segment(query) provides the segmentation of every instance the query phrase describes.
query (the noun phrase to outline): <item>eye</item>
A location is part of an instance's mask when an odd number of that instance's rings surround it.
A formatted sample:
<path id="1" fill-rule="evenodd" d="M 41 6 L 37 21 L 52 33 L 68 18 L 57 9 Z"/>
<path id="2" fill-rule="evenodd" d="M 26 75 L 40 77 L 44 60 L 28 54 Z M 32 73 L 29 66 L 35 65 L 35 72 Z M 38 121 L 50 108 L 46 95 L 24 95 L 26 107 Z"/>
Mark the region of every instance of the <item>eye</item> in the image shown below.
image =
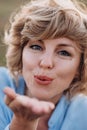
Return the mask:
<path id="1" fill-rule="evenodd" d="M 31 45 L 30 48 L 34 50 L 42 50 L 42 47 L 39 45 Z"/>
<path id="2" fill-rule="evenodd" d="M 71 55 L 68 51 L 64 50 L 60 51 L 57 53 L 62 56 L 71 56 Z"/>

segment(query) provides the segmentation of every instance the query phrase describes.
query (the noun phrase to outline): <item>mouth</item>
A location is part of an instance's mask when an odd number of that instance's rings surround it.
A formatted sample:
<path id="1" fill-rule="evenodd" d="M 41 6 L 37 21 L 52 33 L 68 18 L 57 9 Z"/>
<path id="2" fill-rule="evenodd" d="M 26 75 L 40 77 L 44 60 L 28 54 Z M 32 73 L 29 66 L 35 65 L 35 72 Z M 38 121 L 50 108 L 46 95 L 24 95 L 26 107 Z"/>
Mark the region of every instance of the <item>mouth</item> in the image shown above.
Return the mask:
<path id="1" fill-rule="evenodd" d="M 39 75 L 40 76 L 36 75 L 35 74 L 34 78 L 37 83 L 43 85 L 47 85 L 52 84 L 50 83 L 54 80 L 53 79 L 47 76 L 43 76 Z"/>

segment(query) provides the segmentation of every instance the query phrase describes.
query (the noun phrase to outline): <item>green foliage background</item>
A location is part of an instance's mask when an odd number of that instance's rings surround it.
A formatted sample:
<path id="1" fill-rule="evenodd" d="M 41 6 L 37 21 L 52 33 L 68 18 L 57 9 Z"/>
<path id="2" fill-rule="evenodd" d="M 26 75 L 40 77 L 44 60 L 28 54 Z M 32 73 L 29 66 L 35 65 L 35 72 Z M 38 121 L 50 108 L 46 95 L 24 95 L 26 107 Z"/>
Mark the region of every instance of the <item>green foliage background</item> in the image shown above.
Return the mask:
<path id="1" fill-rule="evenodd" d="M 22 4 L 29 1 L 30 0 L 0 0 L 0 66 L 5 66 L 6 65 L 5 58 L 6 47 L 5 46 L 3 43 L 4 28 L 5 28 L 6 23 L 7 23 L 11 13 L 12 12 Z M 87 0 L 79 0 L 77 1 L 82 1 L 86 4 L 87 4 Z"/>

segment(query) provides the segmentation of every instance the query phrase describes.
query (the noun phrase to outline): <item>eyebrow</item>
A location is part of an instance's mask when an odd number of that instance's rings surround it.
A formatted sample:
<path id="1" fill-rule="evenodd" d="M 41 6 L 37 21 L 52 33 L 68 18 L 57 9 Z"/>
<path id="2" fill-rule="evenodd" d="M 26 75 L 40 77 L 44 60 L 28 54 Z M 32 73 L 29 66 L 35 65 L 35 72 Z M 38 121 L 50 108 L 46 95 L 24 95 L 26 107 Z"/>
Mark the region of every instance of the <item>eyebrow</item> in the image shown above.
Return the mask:
<path id="1" fill-rule="evenodd" d="M 44 44 L 44 41 L 42 40 L 37 40 L 42 44 Z"/>
<path id="2" fill-rule="evenodd" d="M 71 47 L 75 49 L 78 48 L 76 47 L 71 44 L 65 44 L 67 43 L 63 44 L 65 43 L 59 43 L 58 46 L 60 47 L 64 46 L 62 47 Z"/>

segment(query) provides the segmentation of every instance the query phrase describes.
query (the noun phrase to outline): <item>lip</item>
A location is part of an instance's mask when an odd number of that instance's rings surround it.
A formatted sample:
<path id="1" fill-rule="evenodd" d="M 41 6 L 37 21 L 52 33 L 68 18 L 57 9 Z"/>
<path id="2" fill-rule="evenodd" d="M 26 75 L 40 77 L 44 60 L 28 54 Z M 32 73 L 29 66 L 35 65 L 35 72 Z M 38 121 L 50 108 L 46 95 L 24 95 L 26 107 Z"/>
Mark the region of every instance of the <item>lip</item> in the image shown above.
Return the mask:
<path id="1" fill-rule="evenodd" d="M 53 79 L 47 76 L 38 75 L 34 75 L 34 78 L 37 83 L 43 85 L 47 85 L 52 84 L 50 83 L 54 80 Z"/>

